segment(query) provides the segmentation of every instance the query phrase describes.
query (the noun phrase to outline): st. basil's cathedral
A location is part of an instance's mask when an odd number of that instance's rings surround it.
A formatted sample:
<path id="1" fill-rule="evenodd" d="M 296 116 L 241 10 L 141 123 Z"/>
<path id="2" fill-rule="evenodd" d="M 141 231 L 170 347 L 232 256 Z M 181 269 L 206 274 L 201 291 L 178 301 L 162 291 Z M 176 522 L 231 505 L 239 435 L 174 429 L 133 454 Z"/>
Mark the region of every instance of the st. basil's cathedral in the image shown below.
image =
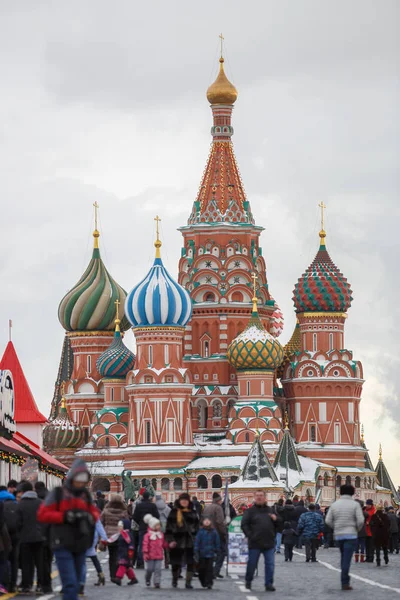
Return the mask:
<path id="1" fill-rule="evenodd" d="M 269 502 L 293 494 L 328 506 L 337 496 L 340 483 L 352 482 L 360 499 L 372 498 L 390 504 L 400 499 L 380 455 L 374 468 L 362 435 L 360 408 L 363 380 L 363 366 L 344 345 L 345 324 L 352 299 L 351 286 L 328 254 L 323 219 L 315 258 L 294 286 L 293 300 L 298 323 L 289 342 L 283 348 L 278 339 L 283 329 L 283 315 L 271 291 L 259 239 L 264 227 L 256 224 L 243 185 L 233 149 L 232 110 L 239 94 L 224 73 L 224 60 L 221 55 L 218 77 L 206 92 L 213 116 L 211 150 L 187 224 L 179 228 L 183 241 L 177 281 L 164 268 L 156 216 L 155 261 L 148 274 L 127 293 L 113 278 L 102 262 L 96 218 L 92 259 L 83 275 L 59 303 L 58 319 L 66 332 L 49 420 L 42 433 L 45 450 L 68 466 L 76 454 L 89 462 L 94 489 L 121 490 L 124 470 L 140 483 L 146 479 L 170 501 L 183 489 L 206 501 L 227 484 L 233 505 L 249 502 L 255 486 L 266 490 Z M 136 356 L 123 344 L 124 333 L 132 327 L 136 342 Z"/>

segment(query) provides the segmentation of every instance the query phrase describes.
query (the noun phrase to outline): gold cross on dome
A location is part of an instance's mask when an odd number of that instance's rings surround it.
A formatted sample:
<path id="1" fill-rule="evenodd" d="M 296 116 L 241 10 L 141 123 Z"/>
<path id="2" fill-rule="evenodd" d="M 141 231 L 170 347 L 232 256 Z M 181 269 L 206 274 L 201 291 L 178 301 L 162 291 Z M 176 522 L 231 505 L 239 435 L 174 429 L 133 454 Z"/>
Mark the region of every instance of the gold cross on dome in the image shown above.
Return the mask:
<path id="1" fill-rule="evenodd" d="M 157 241 L 159 238 L 159 222 L 161 222 L 161 218 L 157 215 L 154 219 L 156 222 L 156 231 Z"/>
<path id="2" fill-rule="evenodd" d="M 322 201 L 317 205 L 320 207 L 321 211 L 321 230 L 324 230 L 324 210 L 327 208 L 323 201 Z"/>
<path id="3" fill-rule="evenodd" d="M 256 297 L 256 283 L 258 279 L 258 273 L 254 272 L 253 273 L 251 276 L 253 280 L 253 289 L 254 297 Z"/>
<path id="4" fill-rule="evenodd" d="M 99 206 L 96 200 L 93 205 L 94 209 L 95 226 L 95 230 L 97 230 L 98 226 L 98 212 Z"/>
<path id="5" fill-rule="evenodd" d="M 219 36 L 220 40 L 220 57 L 223 58 L 223 46 L 224 38 L 222 32 Z"/>
<path id="6" fill-rule="evenodd" d="M 119 308 L 120 302 L 118 298 L 114 303 L 116 308 L 116 320 L 119 320 Z"/>

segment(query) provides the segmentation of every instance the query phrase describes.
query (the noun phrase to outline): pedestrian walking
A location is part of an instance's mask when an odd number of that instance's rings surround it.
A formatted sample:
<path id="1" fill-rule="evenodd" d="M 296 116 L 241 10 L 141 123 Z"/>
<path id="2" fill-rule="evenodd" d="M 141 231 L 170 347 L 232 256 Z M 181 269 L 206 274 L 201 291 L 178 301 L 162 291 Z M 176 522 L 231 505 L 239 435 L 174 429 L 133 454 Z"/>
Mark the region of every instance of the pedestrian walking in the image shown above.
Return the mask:
<path id="1" fill-rule="evenodd" d="M 304 500 L 301 499 L 296 503 L 295 508 L 295 513 L 297 522 L 299 522 L 301 515 L 307 512 L 307 510 L 305 506 Z M 301 549 L 302 549 L 302 545 L 303 541 L 301 535 L 298 530 L 298 536 L 296 546 L 296 548 Z"/>
<path id="2" fill-rule="evenodd" d="M 7 576 L 7 557 L 11 550 L 11 539 L 8 533 L 6 525 L 4 519 L 4 503 L 0 501 L 0 594 L 7 594 L 6 584 Z"/>
<path id="3" fill-rule="evenodd" d="M 91 496 L 87 488 L 90 478 L 89 472 L 84 460 L 76 459 L 68 473 L 63 487 L 58 487 L 51 491 L 39 508 L 37 515 L 39 522 L 52 524 L 52 536 L 53 548 L 61 580 L 64 600 L 77 600 L 86 551 L 92 544 L 96 522 L 99 516 L 98 510 L 92 502 Z"/>
<path id="4" fill-rule="evenodd" d="M 155 504 L 159 513 L 160 524 L 161 526 L 161 531 L 165 534 L 166 529 L 166 525 L 168 517 L 171 511 L 171 509 L 166 503 L 163 497 L 161 492 L 156 492 L 155 497 Z M 164 556 L 165 568 L 169 568 L 169 549 L 167 543 L 164 549 Z"/>
<path id="5" fill-rule="evenodd" d="M 98 581 L 93 585 L 98 586 L 105 585 L 105 576 L 100 562 L 97 555 L 97 546 L 100 540 L 103 544 L 107 544 L 107 535 L 103 525 L 99 519 L 96 523 L 92 546 L 86 551 L 84 566 L 81 574 L 79 595 L 84 595 L 84 589 L 86 581 L 87 572 L 86 559 L 90 558 L 96 570 L 98 577 Z"/>
<path id="6" fill-rule="evenodd" d="M 277 515 L 276 526 L 276 544 L 275 549 L 276 553 L 280 554 L 281 552 L 282 534 L 284 526 L 284 499 L 280 498 L 275 504 L 273 508 L 273 512 Z"/>
<path id="7" fill-rule="evenodd" d="M 215 492 L 213 495 L 213 499 L 211 504 L 206 504 L 202 514 L 203 518 L 206 517 L 211 520 L 213 526 L 219 536 L 220 540 L 219 550 L 216 556 L 214 566 L 214 578 L 223 578 L 223 576 L 220 572 L 226 555 L 227 537 L 227 525 L 226 527 L 224 512 L 222 506 L 222 499 L 219 493 Z"/>
<path id="8" fill-rule="evenodd" d="M 20 484 L 19 489 L 22 493 L 22 497 L 17 507 L 17 527 L 19 532 L 21 567 L 22 571 L 21 592 L 28 595 L 32 590 L 36 568 L 36 583 L 37 581 L 36 593 L 42 593 L 43 571 L 43 553 L 45 540 L 43 526 L 38 522 L 37 515 L 38 511 L 42 503 L 33 489 L 33 485 L 28 481 L 25 481 Z"/>
<path id="9" fill-rule="evenodd" d="M 170 558 L 172 570 L 172 586 L 176 588 L 181 571 L 182 565 L 186 563 L 186 589 L 193 589 L 192 583 L 194 558 L 194 542 L 199 524 L 199 520 L 191 502 L 189 494 L 183 492 L 176 501 L 174 507 L 171 511 L 168 517 L 166 529 L 166 539 L 169 545 L 170 551 Z"/>
<path id="10" fill-rule="evenodd" d="M 390 534 L 389 549 L 390 553 L 399 553 L 398 543 L 399 535 L 399 521 L 396 515 L 393 507 L 389 507 L 387 514 L 390 522 Z"/>
<path id="11" fill-rule="evenodd" d="M 137 503 L 132 517 L 134 522 L 138 525 L 138 529 L 139 533 L 138 538 L 138 544 L 136 550 L 137 554 L 136 559 L 137 568 L 143 568 L 144 564 L 142 552 L 142 546 L 144 537 L 148 527 L 143 518 L 148 514 L 160 520 L 160 515 L 156 505 L 152 501 L 150 494 L 147 490 L 141 488 L 141 501 Z"/>
<path id="12" fill-rule="evenodd" d="M 302 537 L 305 545 L 306 557 L 306 562 L 317 562 L 316 553 L 319 546 L 319 535 L 323 532 L 324 526 L 324 520 L 320 513 L 316 512 L 316 507 L 314 503 L 310 503 L 307 511 L 301 514 L 298 523 L 298 535 Z"/>
<path id="13" fill-rule="evenodd" d="M 52 580 L 51 576 L 52 572 L 52 566 L 53 556 L 51 534 L 51 526 L 48 524 L 42 526 L 44 538 L 43 547 L 42 576 L 42 580 L 40 582 L 40 586 L 44 594 L 52 594 Z M 36 481 L 34 488 L 40 501 L 44 501 L 47 496 L 48 491 L 43 481 Z"/>
<path id="14" fill-rule="evenodd" d="M 324 549 L 328 549 L 333 546 L 333 531 L 331 527 L 327 524 L 326 519 L 329 510 L 329 506 L 325 508 L 324 519 L 325 523 L 324 528 Z"/>
<path id="15" fill-rule="evenodd" d="M 376 510 L 372 499 L 366 499 L 366 505 L 363 510 L 365 519 L 366 538 L 366 562 L 370 563 L 374 562 L 374 548 L 371 528 L 370 524 L 372 516 L 375 514 Z"/>
<path id="16" fill-rule="evenodd" d="M 245 579 L 245 588 L 250 590 L 255 571 L 258 565 L 260 555 L 263 554 L 265 566 L 265 591 L 275 591 L 274 583 L 275 551 L 275 527 L 276 515 L 272 513 L 266 502 L 266 496 L 264 490 L 259 490 L 255 492 L 253 507 L 252 506 L 244 512 L 241 523 L 241 527 L 248 540 L 249 553 Z"/>
<path id="17" fill-rule="evenodd" d="M 282 533 L 282 541 L 284 545 L 285 562 L 292 562 L 293 556 L 293 549 L 295 546 L 297 540 L 297 536 L 296 532 L 292 527 L 290 521 L 285 521 Z"/>
<path id="18" fill-rule="evenodd" d="M 374 547 L 376 554 L 376 563 L 378 567 L 381 566 L 381 549 L 383 552 L 385 565 L 389 563 L 388 551 L 390 535 L 390 521 L 388 515 L 384 512 L 382 504 L 376 505 L 376 512 L 371 516 L 370 525 Z"/>
<path id="19" fill-rule="evenodd" d="M 164 556 L 164 550 L 168 545 L 165 539 L 161 526 L 160 520 L 154 517 L 150 514 L 146 514 L 143 521 L 147 524 L 148 529 L 144 536 L 142 548 L 146 571 L 145 572 L 145 578 L 146 586 L 150 588 L 152 575 L 154 579 L 154 588 L 160 588 L 161 582 L 162 564 Z"/>
<path id="20" fill-rule="evenodd" d="M 357 543 L 354 556 L 356 562 L 365 563 L 365 555 L 366 543 L 365 541 L 366 537 L 366 533 L 365 520 L 363 527 L 359 530 L 358 534 Z M 356 499 L 356 501 L 360 506 L 363 511 L 364 504 L 362 500 Z"/>
<path id="21" fill-rule="evenodd" d="M 109 566 L 109 574 L 111 580 L 116 577 L 116 573 L 118 568 L 118 537 L 120 533 L 119 526 L 119 522 L 128 519 L 127 507 L 126 506 L 121 495 L 117 494 L 111 494 L 109 502 L 102 512 L 100 517 L 108 538 Z"/>
<path id="22" fill-rule="evenodd" d="M 17 582 L 19 563 L 20 540 L 19 533 L 18 524 L 17 503 L 15 495 L 6 491 L 7 496 L 0 502 L 4 508 L 4 522 L 7 528 L 8 533 L 10 537 L 11 545 L 10 551 L 8 555 L 9 570 L 8 571 L 7 584 L 8 592 L 13 593 L 17 592 Z"/>
<path id="23" fill-rule="evenodd" d="M 195 561 L 198 565 L 198 573 L 200 582 L 203 588 L 212 589 L 213 585 L 213 565 L 214 557 L 218 555 L 220 550 L 220 537 L 214 527 L 210 518 L 208 517 L 202 517 L 202 524 L 196 536 L 194 548 L 194 557 Z"/>
<path id="24" fill-rule="evenodd" d="M 133 539 L 131 528 L 131 524 L 129 519 L 125 519 L 118 523 L 119 536 L 117 540 L 118 546 L 118 566 L 115 577 L 110 580 L 119 586 L 122 586 L 122 581 L 126 573 L 129 580 L 127 585 L 132 585 L 138 583 L 133 567 L 134 550 Z"/>
<path id="25" fill-rule="evenodd" d="M 340 549 L 341 557 L 341 581 L 342 589 L 347 591 L 353 589 L 350 583 L 350 577 L 349 572 L 353 554 L 357 543 L 358 533 L 364 525 L 364 517 L 360 506 L 353 498 L 356 489 L 350 485 L 342 485 L 340 488 L 340 499 L 336 501 L 331 505 L 326 518 L 326 523 L 333 529 L 336 542 Z"/>

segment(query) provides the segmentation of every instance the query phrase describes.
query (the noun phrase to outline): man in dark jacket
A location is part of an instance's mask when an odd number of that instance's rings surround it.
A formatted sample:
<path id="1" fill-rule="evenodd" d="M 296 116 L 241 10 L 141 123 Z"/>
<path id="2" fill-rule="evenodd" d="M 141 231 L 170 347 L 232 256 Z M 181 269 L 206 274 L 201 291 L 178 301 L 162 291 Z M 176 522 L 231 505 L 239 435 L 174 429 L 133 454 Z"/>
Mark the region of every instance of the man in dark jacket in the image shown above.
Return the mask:
<path id="1" fill-rule="evenodd" d="M 261 490 L 255 492 L 255 500 L 253 506 L 244 512 L 241 525 L 243 531 L 248 540 L 249 553 L 246 574 L 245 578 L 246 582 L 246 589 L 250 590 L 255 571 L 257 567 L 260 555 L 263 554 L 265 565 L 265 591 L 275 591 L 273 583 L 275 560 L 275 527 L 276 515 L 272 513 L 267 505 L 265 492 Z"/>
<path id="2" fill-rule="evenodd" d="M 20 484 L 20 489 L 23 493 L 20 501 L 17 507 L 17 527 L 19 532 L 20 544 L 20 551 L 22 572 L 21 591 L 24 595 L 30 593 L 33 587 L 35 568 L 37 573 L 37 592 L 41 592 L 41 583 L 43 579 L 43 556 L 44 536 L 42 527 L 37 520 L 37 513 L 42 502 L 38 497 L 32 485 L 29 481 L 25 481 Z"/>
<path id="3" fill-rule="evenodd" d="M 41 587 L 44 594 L 48 594 L 52 593 L 52 581 L 51 577 L 53 554 L 52 550 L 51 529 L 50 525 L 43 525 L 44 542 L 43 545 L 43 567 L 42 572 L 43 578 L 41 581 Z M 39 499 L 44 501 L 48 493 L 45 483 L 41 481 L 37 481 L 35 484 L 35 490 Z"/>
<path id="4" fill-rule="evenodd" d="M 317 562 L 316 555 L 318 544 L 318 537 L 320 533 L 323 533 L 324 527 L 324 520 L 321 514 L 316 511 L 316 507 L 314 503 L 310 503 L 309 510 L 302 514 L 298 522 L 298 534 L 304 538 L 306 554 L 306 562 Z"/>
<path id="5" fill-rule="evenodd" d="M 143 568 L 144 564 L 142 550 L 143 540 L 148 528 L 147 524 L 143 521 L 146 514 L 150 514 L 157 519 L 160 519 L 159 511 L 151 499 L 150 494 L 147 490 L 143 492 L 141 501 L 137 503 L 132 518 L 139 528 L 139 532 L 137 554 L 137 568 Z"/>
<path id="6" fill-rule="evenodd" d="M 304 500 L 300 499 L 295 507 L 296 518 L 298 522 L 302 514 L 306 513 L 308 511 L 305 507 Z M 302 537 L 300 533 L 298 533 L 298 537 L 297 541 L 296 548 L 301 549 L 302 547 Z"/>
<path id="7" fill-rule="evenodd" d="M 274 515 L 275 513 L 277 517 L 276 524 L 276 553 L 281 553 L 282 531 L 283 533 L 285 519 L 284 521 L 284 501 L 281 497 L 275 504 L 273 508 Z"/>
<path id="8" fill-rule="evenodd" d="M 11 593 L 15 593 L 18 574 L 19 552 L 20 548 L 19 543 L 18 518 L 16 497 L 11 493 L 10 496 L 3 500 L 4 512 L 4 521 L 10 537 L 11 543 L 11 548 L 8 559 L 10 565 L 8 583 L 8 591 Z"/>
<path id="9" fill-rule="evenodd" d="M 219 552 L 217 553 L 214 565 L 214 578 L 223 578 L 223 576 L 220 572 L 223 564 L 226 553 L 227 539 L 227 529 L 225 521 L 224 511 L 222 505 L 222 499 L 219 493 L 214 492 L 212 502 L 211 504 L 206 504 L 202 514 L 203 518 L 209 518 L 211 521 L 214 528 L 217 532 L 220 539 Z"/>
<path id="10" fill-rule="evenodd" d="M 92 502 L 90 493 L 87 489 L 90 477 L 85 461 L 76 458 L 67 476 L 64 486 L 55 489 L 47 495 L 45 502 L 40 506 L 38 513 L 38 520 L 42 523 L 48 523 L 52 525 L 52 541 L 57 564 L 61 579 L 64 600 L 78 600 L 78 595 L 82 570 L 85 560 L 85 552 L 92 546 L 95 528 L 95 523 L 99 516 L 98 510 Z"/>
<path id="11" fill-rule="evenodd" d="M 395 553 L 393 552 L 399 553 L 398 545 L 399 531 L 399 522 L 393 507 L 389 507 L 387 513 L 390 523 L 390 540 L 389 549 L 390 553 Z"/>

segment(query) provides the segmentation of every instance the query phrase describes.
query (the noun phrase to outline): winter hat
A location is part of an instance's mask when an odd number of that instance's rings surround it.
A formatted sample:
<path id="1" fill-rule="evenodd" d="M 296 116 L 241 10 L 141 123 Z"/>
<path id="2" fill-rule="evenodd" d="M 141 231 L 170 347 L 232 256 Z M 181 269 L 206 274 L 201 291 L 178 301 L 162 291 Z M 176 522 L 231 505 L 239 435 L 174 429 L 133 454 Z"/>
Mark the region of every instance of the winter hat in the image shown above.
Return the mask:
<path id="1" fill-rule="evenodd" d="M 285 503 L 285 505 L 292 505 L 293 503 L 291 499 L 287 499 Z"/>
<path id="2" fill-rule="evenodd" d="M 89 482 L 90 476 L 88 468 L 85 462 L 81 459 L 76 459 L 73 463 L 70 469 L 67 474 L 67 484 L 71 484 L 74 480 L 79 481 Z"/>
<path id="3" fill-rule="evenodd" d="M 378 503 L 380 504 L 376 505 L 376 510 L 379 511 L 383 511 L 383 507 L 384 508 L 382 504 L 383 503 Z"/>
<path id="4" fill-rule="evenodd" d="M 291 527 L 291 523 L 289 521 L 285 521 L 284 524 L 284 528 L 286 529 L 290 529 Z"/>
<path id="5" fill-rule="evenodd" d="M 160 524 L 160 521 L 156 518 L 154 517 L 150 514 L 146 514 L 143 519 L 143 520 L 149 527 L 149 528 L 153 530 L 156 526 Z"/>
<path id="6" fill-rule="evenodd" d="M 131 521 L 128 519 L 123 519 L 122 524 L 123 522 L 123 528 L 126 530 L 130 530 L 131 528 Z"/>
<path id="7" fill-rule="evenodd" d="M 146 490 L 141 494 L 143 499 L 144 500 L 149 500 L 150 496 L 150 493 Z"/>
<path id="8" fill-rule="evenodd" d="M 144 487 L 140 488 L 139 493 L 140 496 L 143 496 L 146 491 L 146 489 L 147 488 Z"/>
<path id="9" fill-rule="evenodd" d="M 373 500 L 371 499 L 367 499 L 366 501 L 366 505 L 369 506 L 373 506 Z"/>
<path id="10" fill-rule="evenodd" d="M 158 491 L 158 492 L 155 493 L 155 498 L 158 499 L 162 499 L 162 493 Z"/>

